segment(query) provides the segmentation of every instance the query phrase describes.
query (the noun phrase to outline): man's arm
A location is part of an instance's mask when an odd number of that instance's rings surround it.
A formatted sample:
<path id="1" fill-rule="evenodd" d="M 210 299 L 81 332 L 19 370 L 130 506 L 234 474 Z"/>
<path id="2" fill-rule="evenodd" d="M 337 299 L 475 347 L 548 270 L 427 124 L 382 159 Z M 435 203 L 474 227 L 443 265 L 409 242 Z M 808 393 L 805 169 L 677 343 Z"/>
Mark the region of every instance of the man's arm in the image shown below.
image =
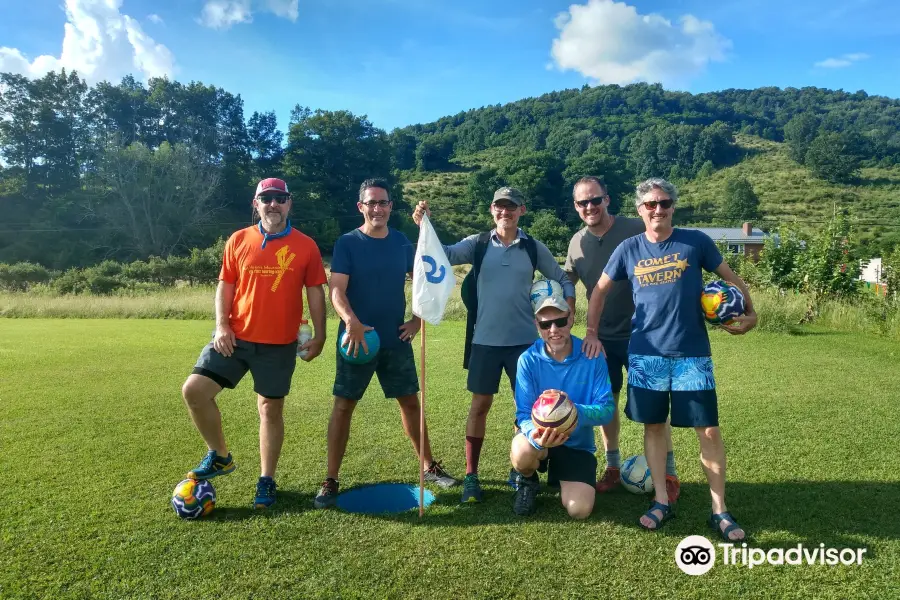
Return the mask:
<path id="1" fill-rule="evenodd" d="M 604 272 L 599 280 L 595 289 L 593 291 L 589 303 L 587 319 L 587 328 L 585 337 L 583 341 L 582 352 L 589 358 L 594 358 L 604 351 L 602 345 L 599 341 L 598 337 L 598 330 L 600 319 L 605 303 L 605 299 L 613 286 L 613 280 Z"/>
<path id="2" fill-rule="evenodd" d="M 349 353 L 355 357 L 358 353 L 358 347 L 362 347 L 364 352 L 368 353 L 368 346 L 364 338 L 364 333 L 375 328 L 361 323 L 353 311 L 346 294 L 349 278 L 348 274 L 332 272 L 331 280 L 329 284 L 332 304 L 336 312 L 345 324 L 346 329 L 348 333 Z"/>
<path id="3" fill-rule="evenodd" d="M 608 424 L 612 419 L 615 409 L 611 385 L 608 372 L 608 367 L 605 361 L 598 360 L 593 362 L 594 370 L 590 400 L 588 404 L 576 404 L 579 422 L 594 427 Z"/>
<path id="4" fill-rule="evenodd" d="M 412 307 L 410 304 L 410 319 L 403 323 L 400 327 L 400 334 L 399 336 L 402 341 L 411 341 L 420 329 L 422 323 L 422 319 L 412 313 Z M 414 273 L 409 271 L 408 276 L 412 279 Z"/>
<path id="5" fill-rule="evenodd" d="M 306 356 L 300 359 L 308 362 L 318 356 L 322 351 L 326 340 L 327 334 L 325 303 L 325 293 L 323 285 L 306 286 L 306 292 L 310 316 L 312 317 L 314 330 L 314 337 L 302 345 L 298 350 L 308 350 Z"/>
<path id="6" fill-rule="evenodd" d="M 745 304 L 745 314 L 734 318 L 734 324 L 728 325 L 720 325 L 721 328 L 732 334 L 738 335 L 746 333 L 755 327 L 758 320 L 758 316 L 754 309 L 749 290 L 745 283 L 730 267 L 724 259 L 714 272 L 719 275 L 722 279 L 735 285 L 740 289 L 744 296 Z"/>
<path id="7" fill-rule="evenodd" d="M 216 331 L 213 343 L 214 350 L 227 357 L 232 355 L 236 342 L 235 336 L 232 328 L 230 324 L 230 314 L 233 304 L 235 292 L 235 283 L 227 283 L 223 280 L 219 280 L 217 287 L 215 299 L 216 327 Z"/>
<path id="8" fill-rule="evenodd" d="M 516 421 L 521 431 L 532 446 L 539 450 L 543 449 L 533 437 L 533 433 L 536 428 L 532 420 L 531 411 L 533 405 L 541 391 L 537 389 L 537 383 L 531 373 L 532 367 L 524 352 L 518 360 L 517 365 L 516 383 L 514 396 L 516 405 Z"/>
<path id="9" fill-rule="evenodd" d="M 573 284 L 566 273 L 558 264 L 549 249 L 541 242 L 534 240 L 537 250 L 537 270 L 548 279 L 556 280 L 561 286 L 563 290 L 564 296 L 570 304 L 570 308 L 574 314 L 575 289 Z"/>

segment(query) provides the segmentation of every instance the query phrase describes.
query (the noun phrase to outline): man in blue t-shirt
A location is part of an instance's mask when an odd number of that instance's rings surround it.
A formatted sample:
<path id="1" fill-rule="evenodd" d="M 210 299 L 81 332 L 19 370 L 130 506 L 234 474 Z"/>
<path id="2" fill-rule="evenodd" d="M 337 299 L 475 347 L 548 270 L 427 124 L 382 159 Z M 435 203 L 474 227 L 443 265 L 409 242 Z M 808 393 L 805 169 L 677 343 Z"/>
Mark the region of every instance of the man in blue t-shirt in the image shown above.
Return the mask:
<path id="1" fill-rule="evenodd" d="M 330 285 L 332 305 L 341 319 L 336 344 L 344 344 L 352 356 L 369 350 L 363 334 L 375 329 L 380 341 L 380 348 L 373 359 L 361 365 L 346 361 L 336 345 L 336 372 L 333 390 L 334 404 L 327 434 L 327 475 L 314 501 L 316 508 L 327 508 L 335 503 L 339 489 L 338 474 L 347 445 L 353 411 L 369 385 L 372 376 L 376 374 L 386 398 L 396 398 L 399 403 L 403 427 L 419 456 L 419 444 L 424 444 L 424 458 L 429 465 L 424 479 L 446 488 L 459 484 L 433 459 L 426 430 L 425 439 L 419 440 L 420 405 L 418 396 L 419 384 L 411 341 L 420 329 L 421 321 L 417 316 L 406 321 L 406 298 L 404 289 L 407 276 L 413 271 L 414 246 L 403 233 L 388 226 L 392 206 L 387 182 L 381 179 L 368 179 L 360 186 L 358 208 L 364 218 L 363 226 L 340 237 L 334 245 Z M 341 340 L 345 331 L 349 332 L 347 341 Z"/>
<path id="2" fill-rule="evenodd" d="M 607 364 L 603 355 L 589 360 L 582 352 L 582 341 L 571 334 L 570 306 L 560 294 L 553 294 L 539 298 L 532 306 L 540 336 L 518 359 L 515 396 L 517 425 L 521 431 L 513 438 L 510 454 L 512 465 L 516 472 L 514 510 L 515 514 L 526 515 L 534 512 L 539 483 L 537 471 L 546 467 L 549 485 L 559 485 L 562 503 L 571 517 L 578 519 L 588 518 L 594 506 L 597 466 L 594 427 L 606 425 L 614 417 L 615 407 Z M 577 410 L 577 421 L 574 429 L 564 434 L 553 428 L 539 429 L 532 420 L 532 407 L 541 394 L 549 390 L 565 392 Z"/>
<path id="3" fill-rule="evenodd" d="M 711 239 L 702 232 L 673 228 L 672 221 L 677 194 L 676 187 L 662 179 L 654 178 L 637 185 L 636 206 L 646 226 L 646 231 L 623 242 L 612 255 L 590 300 L 588 314 L 588 331 L 596 330 L 606 297 L 614 281 L 627 280 L 631 282 L 635 307 L 629 351 L 627 418 L 645 425 L 645 452 L 655 488 L 655 501 L 639 522 L 647 530 L 658 529 L 675 514 L 665 491 L 666 423 L 671 405 L 671 426 L 676 427 L 694 427 L 699 437 L 702 464 L 711 490 L 712 508 L 709 524 L 727 542 L 736 542 L 745 539 L 745 533 L 725 506 L 725 452 L 718 424 L 717 400 L 709 340 L 700 305 L 704 270 L 716 273 L 723 279 L 738 286 L 745 296 L 746 313 L 722 328 L 733 334 L 744 334 L 756 325 L 757 317 L 746 285 L 729 267 Z M 602 345 L 593 333 L 584 339 L 584 353 L 593 356 L 602 350 Z"/>

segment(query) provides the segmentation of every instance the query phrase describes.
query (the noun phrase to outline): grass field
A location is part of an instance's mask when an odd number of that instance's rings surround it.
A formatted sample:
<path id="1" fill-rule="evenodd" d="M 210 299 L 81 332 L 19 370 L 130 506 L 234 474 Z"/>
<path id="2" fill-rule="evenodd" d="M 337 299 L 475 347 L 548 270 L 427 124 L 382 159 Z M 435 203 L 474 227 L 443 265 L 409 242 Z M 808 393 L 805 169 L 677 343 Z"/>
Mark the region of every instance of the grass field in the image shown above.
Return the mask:
<path id="1" fill-rule="evenodd" d="M 709 501 L 693 432 L 676 431 L 675 443 L 683 489 L 677 518 L 657 534 L 646 533 L 635 526 L 646 501 L 622 490 L 598 498 L 593 515 L 586 522 L 569 522 L 555 495 L 543 492 L 536 515 L 522 520 L 511 513 L 511 490 L 505 486 L 513 404 L 508 390 L 500 395 L 490 416 L 481 472 L 488 485 L 485 505 L 459 506 L 459 492 L 434 489 L 439 498 L 420 522 L 417 513 L 378 517 L 311 510 L 312 498 L 324 474 L 326 427 L 334 365 L 333 352 L 310 364 L 299 364 L 286 409 L 287 437 L 278 473 L 279 503 L 266 514 L 248 508 L 258 471 L 257 416 L 250 380 L 220 397 L 227 437 L 239 467 L 232 475 L 214 480 L 220 500 L 212 517 L 200 522 L 179 522 L 168 504 L 172 488 L 206 451 L 183 407 L 179 389 L 213 326 L 205 321 L 0 319 L 0 598 L 616 598 L 621 597 L 896 598 L 900 567 L 900 525 L 896 517 L 900 465 L 897 405 L 899 345 L 882 337 L 812 331 L 799 335 L 752 333 L 742 338 L 713 334 L 723 432 L 729 456 L 729 505 L 760 547 L 867 547 L 862 566 L 763 566 L 752 568 L 717 565 L 707 576 L 688 577 L 673 564 L 675 546 L 687 535 L 704 533 Z M 417 482 L 416 458 L 402 434 L 396 404 L 383 399 L 374 385 L 357 410 L 342 476 L 342 489 L 377 481 Z M 435 453 L 454 474 L 463 474 L 463 422 L 468 404 L 461 361 L 462 323 L 449 323 L 428 330 L 428 416 Z M 625 421 L 621 446 L 624 455 L 641 452 L 640 429 Z"/>

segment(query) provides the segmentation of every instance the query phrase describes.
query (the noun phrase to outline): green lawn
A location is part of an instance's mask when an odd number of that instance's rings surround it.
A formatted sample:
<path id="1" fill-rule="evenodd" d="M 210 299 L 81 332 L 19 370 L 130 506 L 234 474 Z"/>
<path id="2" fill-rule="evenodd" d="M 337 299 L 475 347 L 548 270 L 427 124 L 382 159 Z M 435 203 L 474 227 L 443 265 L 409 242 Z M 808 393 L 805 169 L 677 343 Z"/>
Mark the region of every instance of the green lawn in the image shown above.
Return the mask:
<path id="1" fill-rule="evenodd" d="M 211 517 L 201 522 L 179 522 L 168 504 L 172 488 L 206 451 L 181 402 L 180 387 L 213 326 L 199 321 L 3 319 L 0 330 L 0 598 L 422 598 L 513 597 L 545 598 L 692 597 L 896 597 L 900 568 L 898 409 L 900 344 L 875 336 L 809 331 L 805 335 L 751 334 L 742 338 L 713 334 L 722 423 L 729 459 L 729 505 L 762 547 L 825 546 L 869 548 L 862 566 L 717 567 L 701 578 L 683 575 L 673 562 L 675 546 L 688 534 L 704 534 L 709 501 L 693 431 L 677 431 L 675 442 L 683 488 L 677 519 L 654 535 L 635 526 L 646 500 L 621 490 L 599 498 L 587 522 L 569 522 L 555 495 L 542 493 L 537 515 L 522 520 L 511 513 L 511 490 L 505 486 L 513 409 L 509 390 L 499 396 L 490 418 L 481 471 L 489 486 L 485 505 L 458 506 L 458 491 L 442 492 L 421 522 L 416 513 L 377 517 L 311 510 L 312 498 L 324 474 L 326 429 L 334 364 L 332 351 L 313 363 L 299 365 L 286 409 L 287 437 L 279 470 L 279 504 L 266 514 L 248 509 L 258 471 L 257 418 L 250 380 L 221 397 L 227 437 L 239 467 L 231 476 L 214 480 L 220 501 Z M 454 474 L 462 474 L 464 422 L 468 404 L 461 361 L 462 323 L 449 323 L 428 330 L 428 414 L 435 453 Z M 416 458 L 402 434 L 396 404 L 382 399 L 374 385 L 357 411 L 342 477 L 342 488 L 375 481 L 417 481 Z M 635 424 L 624 422 L 622 454 L 641 453 L 641 432 Z"/>

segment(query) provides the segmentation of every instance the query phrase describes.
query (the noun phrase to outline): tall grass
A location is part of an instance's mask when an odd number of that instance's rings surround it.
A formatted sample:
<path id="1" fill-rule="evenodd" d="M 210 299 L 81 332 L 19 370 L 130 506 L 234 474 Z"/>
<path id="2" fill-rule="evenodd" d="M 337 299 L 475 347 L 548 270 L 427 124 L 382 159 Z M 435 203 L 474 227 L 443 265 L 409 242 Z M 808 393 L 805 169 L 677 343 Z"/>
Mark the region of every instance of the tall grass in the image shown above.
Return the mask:
<path id="1" fill-rule="evenodd" d="M 49 293 L 0 292 L 0 317 L 13 318 L 111 318 L 209 320 L 214 319 L 214 303 L 215 287 L 186 287 L 138 293 L 125 293 L 109 296 L 77 295 L 58 295 Z M 769 288 L 762 288 L 751 291 L 759 318 L 758 330 L 763 331 L 789 333 L 797 331 L 802 325 L 811 324 L 837 331 L 875 333 L 900 341 L 900 307 L 891 306 L 882 299 L 863 295 L 852 303 L 832 300 L 824 301 L 813 307 L 808 296 L 797 293 L 785 293 Z M 445 310 L 445 319 L 452 321 L 466 319 L 466 311 L 460 297 L 458 284 Z M 583 286 L 579 283 L 577 287 L 576 320 L 576 332 L 580 334 L 586 319 L 587 303 Z M 326 299 L 327 315 L 331 318 L 336 316 L 330 302 Z M 457 280 L 461 281 L 467 269 L 455 268 Z M 411 303 L 411 286 L 407 284 L 407 302 Z"/>

